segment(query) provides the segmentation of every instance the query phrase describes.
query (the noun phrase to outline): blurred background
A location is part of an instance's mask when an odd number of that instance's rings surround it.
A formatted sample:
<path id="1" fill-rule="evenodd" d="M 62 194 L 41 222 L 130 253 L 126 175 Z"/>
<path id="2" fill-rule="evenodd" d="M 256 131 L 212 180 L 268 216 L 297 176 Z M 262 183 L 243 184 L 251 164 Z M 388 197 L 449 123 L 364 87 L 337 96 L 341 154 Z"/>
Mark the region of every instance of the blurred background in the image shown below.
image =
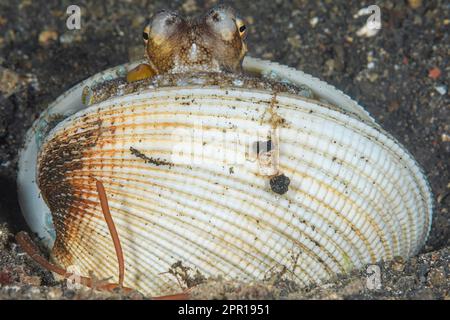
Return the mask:
<path id="1" fill-rule="evenodd" d="M 219 2 L 232 5 L 247 22 L 249 55 L 275 61 L 300 69 L 332 84 L 363 105 L 379 123 L 405 145 L 423 167 L 430 181 L 435 197 L 435 214 L 430 238 L 421 256 L 410 261 L 398 261 L 381 265 L 386 285 L 378 292 L 369 292 L 359 285 L 365 278 L 361 271 L 337 281 L 328 289 L 302 291 L 289 287 L 283 291 L 289 297 L 380 298 L 450 298 L 449 246 L 450 242 L 450 113 L 449 85 L 450 27 L 450 3 L 446 1 L 405 0 L 391 1 L 313 1 L 299 0 L 243 1 Z M 26 228 L 17 203 L 15 181 L 18 153 L 27 129 L 48 104 L 73 85 L 100 70 L 143 57 L 142 31 L 150 16 L 159 9 L 174 9 L 185 15 L 196 15 L 219 3 L 213 0 L 106 0 L 102 1 L 72 0 L 2 0 L 0 4 L 0 272 L 0 286 L 13 283 L 37 285 L 51 285 L 55 282 L 48 273 L 42 271 L 23 257 L 17 257 L 17 250 L 11 235 Z M 370 17 L 359 10 L 375 4 L 380 9 L 381 29 L 374 31 L 364 29 Z M 68 16 L 66 10 L 72 4 L 81 8 L 80 29 L 68 30 L 66 23 Z M 279 297 L 261 283 L 260 297 Z M 11 293 L 0 290 L 0 297 L 10 297 Z M 47 289 L 42 289 L 42 295 L 49 294 Z"/>

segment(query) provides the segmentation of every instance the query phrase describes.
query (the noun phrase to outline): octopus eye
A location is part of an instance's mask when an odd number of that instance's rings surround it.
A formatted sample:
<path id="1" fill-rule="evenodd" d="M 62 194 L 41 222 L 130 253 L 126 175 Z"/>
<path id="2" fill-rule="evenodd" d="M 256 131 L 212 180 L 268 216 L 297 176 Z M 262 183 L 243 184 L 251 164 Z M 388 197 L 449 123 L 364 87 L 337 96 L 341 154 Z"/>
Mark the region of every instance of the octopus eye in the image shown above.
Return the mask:
<path id="1" fill-rule="evenodd" d="M 240 36 L 244 36 L 245 30 L 245 26 L 241 19 L 237 19 L 235 12 L 231 7 L 220 6 L 214 9 L 213 9 L 206 15 L 205 20 L 206 24 L 210 27 L 213 32 L 221 37 L 224 41 L 231 41 L 238 30 Z"/>
<path id="2" fill-rule="evenodd" d="M 145 43 L 147 43 L 149 39 L 150 28 L 148 25 L 144 30 L 142 35 Z"/>
<path id="3" fill-rule="evenodd" d="M 168 39 L 173 35 L 177 33 L 183 24 L 184 20 L 177 12 L 173 11 L 160 11 L 152 17 L 149 24 L 144 33 L 147 33 L 147 40 L 144 34 L 144 41 L 151 41 L 157 45 L 159 45 Z"/>
<path id="4" fill-rule="evenodd" d="M 245 25 L 243 20 L 239 18 L 236 18 L 236 25 L 239 31 L 239 34 L 242 39 L 246 34 L 246 29 L 247 31 L 246 25 Z"/>

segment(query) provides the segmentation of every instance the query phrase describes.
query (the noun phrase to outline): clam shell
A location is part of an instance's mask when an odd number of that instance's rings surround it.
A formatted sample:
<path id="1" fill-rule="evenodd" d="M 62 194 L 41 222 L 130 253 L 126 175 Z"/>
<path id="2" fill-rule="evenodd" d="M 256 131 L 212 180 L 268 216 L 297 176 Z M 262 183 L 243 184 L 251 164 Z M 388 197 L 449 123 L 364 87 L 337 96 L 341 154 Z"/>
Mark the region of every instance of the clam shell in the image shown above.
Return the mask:
<path id="1" fill-rule="evenodd" d="M 417 253 L 426 240 L 430 228 L 432 209 L 430 189 L 420 168 L 406 150 L 393 138 L 379 127 L 362 107 L 336 89 L 304 73 L 276 64 L 249 58 L 243 65 L 250 71 L 275 75 L 290 82 L 308 85 L 322 102 L 282 93 L 267 92 L 237 87 L 225 88 L 193 86 L 154 89 L 111 99 L 84 109 L 77 97 L 81 86 L 59 100 L 33 127 L 21 157 L 19 176 L 20 202 L 30 227 L 46 239 L 52 250 L 52 258 L 63 267 L 77 266 L 83 276 L 92 271 L 98 278 L 111 278 L 117 282 L 117 262 L 107 226 L 104 221 L 95 187 L 96 179 L 104 184 L 125 255 L 126 269 L 125 285 L 151 295 L 171 294 L 180 291 L 179 279 L 169 270 L 179 262 L 207 277 L 220 275 L 228 279 L 252 280 L 265 278 L 273 270 L 282 268 L 290 278 L 304 285 L 316 283 L 367 264 L 400 256 L 407 257 Z M 67 114 L 75 113 L 59 123 L 41 140 L 36 138 L 40 124 L 59 108 Z M 254 145 L 270 140 L 273 152 L 269 167 L 261 163 Z M 270 188 L 273 175 L 282 175 L 290 180 L 287 192 L 279 195 Z M 34 181 L 32 166 L 38 153 L 37 180 L 46 203 L 36 196 L 39 192 Z M 54 218 L 48 222 L 50 209 Z"/>

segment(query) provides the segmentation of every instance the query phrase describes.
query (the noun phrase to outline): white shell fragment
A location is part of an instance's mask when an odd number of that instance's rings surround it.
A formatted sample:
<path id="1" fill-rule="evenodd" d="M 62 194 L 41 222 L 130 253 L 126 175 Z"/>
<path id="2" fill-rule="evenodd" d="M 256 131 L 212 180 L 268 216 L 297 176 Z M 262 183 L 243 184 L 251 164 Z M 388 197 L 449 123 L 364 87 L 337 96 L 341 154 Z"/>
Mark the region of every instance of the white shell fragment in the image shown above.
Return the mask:
<path id="1" fill-rule="evenodd" d="M 96 179 L 104 184 L 125 257 L 125 285 L 151 295 L 173 294 L 180 291 L 178 280 L 169 270 L 177 261 L 206 277 L 215 276 L 246 280 L 262 279 L 275 268 L 285 267 L 287 276 L 304 285 L 320 282 L 337 274 L 397 256 L 408 257 L 417 253 L 426 240 L 431 225 L 432 203 L 430 189 L 420 168 L 404 148 L 376 124 L 366 111 L 344 94 L 325 83 L 294 69 L 257 59 L 245 58 L 243 67 L 250 72 L 275 75 L 283 80 L 308 86 L 322 102 L 284 93 L 266 92 L 237 86 L 232 88 L 185 86 L 181 88 L 159 88 L 117 97 L 83 109 L 80 98 L 82 88 L 95 80 L 89 79 L 58 100 L 36 123 L 29 132 L 27 143 L 21 155 L 18 181 L 20 204 L 31 229 L 39 234 L 52 250 L 53 259 L 64 268 L 75 264 L 84 276 L 93 271 L 97 278 L 111 278 L 111 282 L 117 282 L 117 261 L 112 241 L 101 211 L 95 187 Z M 47 133 L 42 127 L 52 116 L 72 114 Z M 274 192 L 275 176 L 284 176 L 283 192 Z M 52 221 L 50 210 L 39 194 L 37 178 L 50 207 L 55 208 Z M 107 71 L 114 76 L 124 66 Z M 269 146 L 259 153 L 260 143 Z"/>

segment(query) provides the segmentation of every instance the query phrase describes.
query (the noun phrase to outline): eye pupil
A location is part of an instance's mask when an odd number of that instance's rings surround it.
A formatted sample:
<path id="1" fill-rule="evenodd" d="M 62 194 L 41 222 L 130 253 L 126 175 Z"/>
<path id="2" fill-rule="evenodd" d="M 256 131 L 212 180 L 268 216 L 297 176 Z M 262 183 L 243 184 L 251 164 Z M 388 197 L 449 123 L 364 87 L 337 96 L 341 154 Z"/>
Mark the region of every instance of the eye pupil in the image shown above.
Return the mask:
<path id="1" fill-rule="evenodd" d="M 149 37 L 148 33 L 144 32 L 143 33 L 143 38 L 144 40 L 148 40 L 149 38 Z"/>
<path id="2" fill-rule="evenodd" d="M 212 17 L 212 18 L 215 22 L 219 22 L 220 21 L 220 17 L 219 13 L 215 12 L 214 13 Z"/>
<path id="3" fill-rule="evenodd" d="M 244 25 L 239 28 L 240 33 L 242 33 L 246 30 L 246 26 Z"/>

